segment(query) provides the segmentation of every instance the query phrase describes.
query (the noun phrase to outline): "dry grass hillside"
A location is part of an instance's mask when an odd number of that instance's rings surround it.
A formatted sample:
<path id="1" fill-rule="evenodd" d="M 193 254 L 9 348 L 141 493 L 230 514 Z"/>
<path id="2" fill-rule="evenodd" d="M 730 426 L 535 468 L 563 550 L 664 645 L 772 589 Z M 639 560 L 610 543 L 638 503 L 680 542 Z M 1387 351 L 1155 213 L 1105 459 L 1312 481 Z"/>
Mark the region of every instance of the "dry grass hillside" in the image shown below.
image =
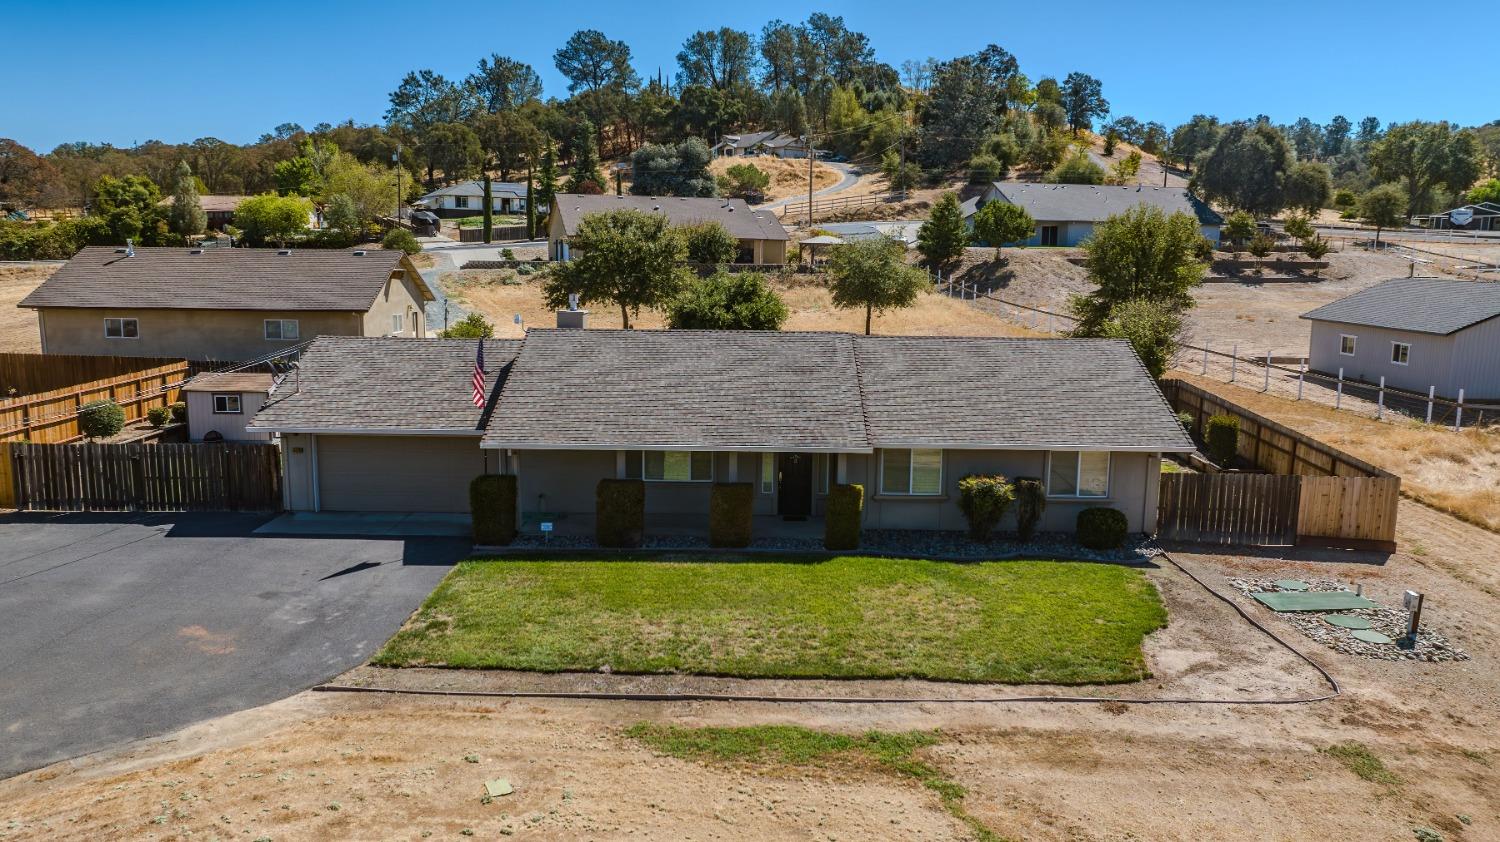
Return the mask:
<path id="1" fill-rule="evenodd" d="M 519 313 L 527 326 L 547 327 L 555 324 L 554 312 L 543 303 L 539 282 L 533 278 L 521 279 L 508 270 L 472 270 L 446 273 L 441 280 L 446 292 L 465 308 L 479 312 L 496 325 L 497 336 L 520 336 L 520 328 L 514 324 L 514 316 Z M 921 296 L 914 307 L 874 317 L 874 332 L 878 334 L 974 336 L 1030 336 L 1030 332 L 955 299 L 932 294 Z M 834 309 L 829 291 L 811 276 L 796 276 L 791 280 L 772 279 L 774 287 L 791 311 L 785 330 L 863 332 L 863 311 Z M 590 316 L 593 328 L 619 328 L 622 322 L 617 310 L 599 310 Z M 655 329 L 667 327 L 663 313 L 645 310 L 631 322 L 633 327 Z"/>
<path id="2" fill-rule="evenodd" d="M 806 160 L 784 159 L 767 156 L 760 156 L 751 158 L 717 158 L 709 165 L 710 172 L 716 177 L 724 175 L 730 166 L 743 163 L 752 164 L 770 177 L 770 184 L 765 191 L 766 201 L 795 197 L 805 197 L 808 189 L 808 169 Z M 820 190 L 837 185 L 843 178 L 843 174 L 838 170 L 820 161 L 813 164 L 813 190 Z"/>
<path id="3" fill-rule="evenodd" d="M 0 265 L 0 352 L 37 352 L 41 351 L 36 314 L 33 310 L 16 308 L 17 303 L 56 271 L 60 264 L 46 264 L 24 265 Z"/>

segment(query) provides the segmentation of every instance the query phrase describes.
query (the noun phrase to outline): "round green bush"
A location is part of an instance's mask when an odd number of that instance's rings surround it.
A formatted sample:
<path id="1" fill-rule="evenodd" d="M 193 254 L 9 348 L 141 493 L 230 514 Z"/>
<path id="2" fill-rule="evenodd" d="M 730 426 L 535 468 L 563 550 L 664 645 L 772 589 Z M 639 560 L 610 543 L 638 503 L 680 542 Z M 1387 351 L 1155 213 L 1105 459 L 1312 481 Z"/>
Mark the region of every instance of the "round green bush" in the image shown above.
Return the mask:
<path id="1" fill-rule="evenodd" d="M 410 231 L 402 228 L 391 228 L 382 239 L 382 245 L 388 249 L 400 249 L 410 256 L 419 253 L 422 248 Z"/>
<path id="2" fill-rule="evenodd" d="M 169 405 L 168 409 L 170 414 L 171 420 L 175 423 L 185 423 L 187 419 L 187 406 L 185 402 L 179 401 Z"/>
<path id="3" fill-rule="evenodd" d="M 147 418 L 149 423 L 152 428 L 159 429 L 165 425 L 170 415 L 169 410 L 165 407 L 152 407 L 147 412 Z"/>
<path id="4" fill-rule="evenodd" d="M 111 400 L 96 400 L 86 404 L 79 410 L 78 417 L 79 428 L 88 438 L 105 438 L 116 435 L 124 428 L 125 416 L 123 409 Z"/>
<path id="5" fill-rule="evenodd" d="M 1076 536 L 1078 543 L 1089 549 L 1102 550 L 1119 548 L 1123 543 L 1128 531 L 1128 523 L 1125 515 L 1118 510 L 1104 507 L 1090 507 L 1079 512 L 1076 522 Z"/>
<path id="6" fill-rule="evenodd" d="M 1015 497 L 1015 489 L 1003 475 L 970 475 L 962 478 L 959 483 L 959 507 L 969 524 L 970 539 L 977 541 L 988 541 L 992 532 L 999 524 Z"/>

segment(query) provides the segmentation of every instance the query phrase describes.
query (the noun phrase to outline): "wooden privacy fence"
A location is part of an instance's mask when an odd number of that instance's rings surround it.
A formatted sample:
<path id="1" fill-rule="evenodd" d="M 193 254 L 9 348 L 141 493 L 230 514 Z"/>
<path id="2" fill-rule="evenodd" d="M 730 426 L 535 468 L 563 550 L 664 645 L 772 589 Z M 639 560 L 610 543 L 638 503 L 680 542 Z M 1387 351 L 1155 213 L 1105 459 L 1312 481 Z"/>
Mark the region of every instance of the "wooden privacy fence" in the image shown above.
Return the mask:
<path id="1" fill-rule="evenodd" d="M 1396 508 L 1399 498 L 1399 478 L 1319 477 L 1302 475 L 1177 473 L 1162 475 L 1158 516 L 1158 535 L 1163 539 L 1225 544 L 1339 546 L 1393 551 Z"/>
<path id="2" fill-rule="evenodd" d="M 0 402 L 0 443 L 11 441 L 27 441 L 35 443 L 60 443 L 73 441 L 83 437 L 78 427 L 77 411 L 86 403 L 102 399 L 112 400 L 122 407 L 127 423 L 142 418 L 152 407 L 164 407 L 178 400 L 181 384 L 189 376 L 189 365 L 185 360 L 170 363 Z"/>
<path id="3" fill-rule="evenodd" d="M 10 475 L 8 490 L 18 510 L 83 511 L 269 511 L 281 508 L 281 472 L 278 446 L 269 444 L 11 444 L 0 444 L 0 454 Z"/>
<path id="4" fill-rule="evenodd" d="M 132 375 L 145 369 L 171 365 L 180 361 L 169 358 L 102 356 L 0 352 L 0 397 L 14 393 L 18 398 L 49 390 L 57 390 L 99 380 Z"/>

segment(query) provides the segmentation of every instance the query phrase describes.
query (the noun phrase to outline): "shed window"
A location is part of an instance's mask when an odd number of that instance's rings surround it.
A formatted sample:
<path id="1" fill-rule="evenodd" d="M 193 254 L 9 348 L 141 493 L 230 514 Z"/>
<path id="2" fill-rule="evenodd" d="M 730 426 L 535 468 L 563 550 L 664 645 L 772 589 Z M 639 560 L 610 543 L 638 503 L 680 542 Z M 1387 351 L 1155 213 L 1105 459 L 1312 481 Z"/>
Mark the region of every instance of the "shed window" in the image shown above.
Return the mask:
<path id="1" fill-rule="evenodd" d="M 938 449 L 886 449 L 881 451 L 881 494 L 892 495 L 935 496 L 942 493 L 942 451 Z"/>
<path id="2" fill-rule="evenodd" d="M 133 318 L 106 318 L 104 322 L 105 326 L 105 337 L 115 339 L 131 339 L 138 338 L 138 321 Z"/>
<path id="3" fill-rule="evenodd" d="M 1355 354 L 1357 337 L 1353 335 L 1341 334 L 1340 339 L 1340 345 L 1339 354 L 1351 356 Z"/>
<path id="4" fill-rule="evenodd" d="M 264 338 L 268 340 L 295 340 L 299 338 L 299 324 L 297 320 L 287 319 L 266 319 L 264 323 Z"/>
<path id="5" fill-rule="evenodd" d="M 1393 364 L 1398 365 L 1405 366 L 1409 364 L 1410 349 L 1410 343 L 1392 342 L 1392 349 L 1391 360 Z"/>
<path id="6" fill-rule="evenodd" d="M 626 477 L 661 482 L 711 482 L 713 478 L 713 456 L 711 452 L 692 451 L 654 451 L 627 451 L 626 456 Z"/>
<path id="7" fill-rule="evenodd" d="M 242 414 L 241 395 L 234 393 L 214 393 L 212 397 L 213 403 L 213 413 L 218 414 Z"/>
<path id="8" fill-rule="evenodd" d="M 1107 451 L 1054 451 L 1049 453 L 1047 495 L 1055 497 L 1103 498 L 1108 496 L 1111 453 Z"/>

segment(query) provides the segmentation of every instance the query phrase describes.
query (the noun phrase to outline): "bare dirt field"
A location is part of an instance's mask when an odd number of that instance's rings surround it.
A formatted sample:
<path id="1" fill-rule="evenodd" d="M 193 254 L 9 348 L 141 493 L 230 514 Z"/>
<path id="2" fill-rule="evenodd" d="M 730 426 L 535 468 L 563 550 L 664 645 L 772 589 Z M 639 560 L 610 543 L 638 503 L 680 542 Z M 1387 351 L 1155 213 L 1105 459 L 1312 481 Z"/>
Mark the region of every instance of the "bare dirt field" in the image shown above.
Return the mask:
<path id="1" fill-rule="evenodd" d="M 709 170 L 715 177 L 723 176 L 730 166 L 749 163 L 767 174 L 771 180 L 765 191 L 766 202 L 787 198 L 805 197 L 808 189 L 808 168 L 806 160 L 784 159 L 768 156 L 745 157 L 720 157 L 710 163 Z M 813 191 L 821 190 L 838 184 L 844 177 L 844 173 L 820 161 L 813 163 Z"/>
<path id="2" fill-rule="evenodd" d="M 0 266 L 0 352 L 40 352 L 40 341 L 35 311 L 17 308 L 16 304 L 55 272 L 61 264 L 40 263 L 32 265 L 9 264 Z"/>
<path id="3" fill-rule="evenodd" d="M 445 291 L 467 308 L 481 313 L 496 326 L 496 336 L 520 337 L 521 328 L 514 324 L 514 315 L 520 313 L 526 326 L 553 326 L 555 313 L 543 303 L 539 283 L 534 278 L 519 282 L 512 271 L 470 270 L 443 274 L 441 278 Z M 1031 332 L 956 300 L 939 295 L 921 295 L 914 307 L 874 317 L 875 334 L 979 336 L 1027 336 Z M 784 330 L 863 332 L 864 311 L 834 309 L 829 291 L 817 281 L 817 276 L 796 275 L 787 280 L 772 277 L 773 286 L 791 311 Z M 590 315 L 590 325 L 597 328 L 617 328 L 622 325 L 619 311 L 600 309 Z M 633 327 L 656 329 L 667 327 L 663 313 L 645 310 L 631 321 Z"/>
<path id="4" fill-rule="evenodd" d="M 1450 663 L 1375 660 L 1334 653 L 1237 593 L 1235 603 L 1333 672 L 1345 690 L 1338 700 L 1294 705 L 959 703 L 896 704 L 661 702 L 308 693 L 156 739 L 0 782 L 0 838 L 334 838 L 721 839 L 973 839 L 976 833 L 944 810 L 938 796 L 911 780 L 860 767 L 687 761 L 659 755 L 624 734 L 641 721 L 686 726 L 796 725 L 836 732 L 937 730 L 937 742 L 917 755 L 964 788 L 964 809 L 1001 838 L 1033 840 L 1500 839 L 1500 599 L 1482 584 L 1500 581 L 1500 538 L 1434 513 L 1411 518 L 1403 506 L 1402 552 L 1388 557 L 1332 552 L 1230 556 L 1181 548 L 1173 556 L 1224 594 L 1227 576 L 1323 578 L 1362 584 L 1371 599 L 1394 605 L 1405 587 L 1428 594 L 1426 621 L 1474 658 Z M 1294 693 L 1317 688 L 1309 670 L 1180 575 L 1155 572 L 1173 619 L 1148 644 L 1148 658 L 1160 678 L 1121 689 L 1122 694 L 1179 690 L 1189 685 L 1232 692 L 1239 681 L 1275 684 Z M 487 800 L 484 781 L 505 778 L 516 792 Z"/>

